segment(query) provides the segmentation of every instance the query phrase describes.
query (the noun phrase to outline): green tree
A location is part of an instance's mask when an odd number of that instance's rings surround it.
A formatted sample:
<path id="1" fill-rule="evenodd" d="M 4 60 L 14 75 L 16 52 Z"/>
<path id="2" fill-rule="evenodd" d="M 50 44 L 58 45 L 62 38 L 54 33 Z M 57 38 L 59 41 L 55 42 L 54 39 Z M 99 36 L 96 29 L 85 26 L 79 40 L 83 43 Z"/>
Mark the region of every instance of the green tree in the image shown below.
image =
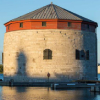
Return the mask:
<path id="1" fill-rule="evenodd" d="M 0 65 L 0 73 L 3 73 L 3 65 Z"/>

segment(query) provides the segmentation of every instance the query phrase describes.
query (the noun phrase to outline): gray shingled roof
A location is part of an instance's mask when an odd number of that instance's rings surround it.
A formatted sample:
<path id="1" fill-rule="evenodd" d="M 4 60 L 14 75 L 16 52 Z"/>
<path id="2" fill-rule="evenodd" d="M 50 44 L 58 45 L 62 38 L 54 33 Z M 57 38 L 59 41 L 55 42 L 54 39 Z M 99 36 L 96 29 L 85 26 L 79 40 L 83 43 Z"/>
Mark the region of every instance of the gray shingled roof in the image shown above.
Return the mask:
<path id="1" fill-rule="evenodd" d="M 50 4 L 48 5 L 36 10 L 24 15 L 19 17 L 12 20 L 11 21 L 23 20 L 30 19 L 60 19 L 75 20 L 81 20 L 82 21 L 95 22 L 88 19 L 74 13 L 65 9 L 53 4 Z"/>

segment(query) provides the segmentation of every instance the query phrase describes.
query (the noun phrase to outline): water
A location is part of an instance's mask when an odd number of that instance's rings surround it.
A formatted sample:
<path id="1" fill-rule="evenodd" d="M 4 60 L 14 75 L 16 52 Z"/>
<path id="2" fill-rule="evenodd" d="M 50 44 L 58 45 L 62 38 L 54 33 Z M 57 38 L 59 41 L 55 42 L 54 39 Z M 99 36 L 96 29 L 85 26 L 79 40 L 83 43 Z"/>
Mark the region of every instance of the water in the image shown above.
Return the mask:
<path id="1" fill-rule="evenodd" d="M 3 79 L 3 74 L 0 74 L 0 79 L 4 80 Z"/>
<path id="2" fill-rule="evenodd" d="M 100 74 L 98 74 L 98 80 L 100 80 Z"/>
<path id="3" fill-rule="evenodd" d="M 74 89 L 70 90 L 72 89 L 66 90 L 51 90 L 50 88 L 44 87 L 10 87 L 2 86 L 4 87 L 0 87 L 0 100 L 100 100 L 100 93 L 95 93 L 88 91 L 91 90 L 86 88 L 86 89 L 81 88 L 83 89 Z M 100 80 L 100 76 L 99 74 L 99 78 Z"/>

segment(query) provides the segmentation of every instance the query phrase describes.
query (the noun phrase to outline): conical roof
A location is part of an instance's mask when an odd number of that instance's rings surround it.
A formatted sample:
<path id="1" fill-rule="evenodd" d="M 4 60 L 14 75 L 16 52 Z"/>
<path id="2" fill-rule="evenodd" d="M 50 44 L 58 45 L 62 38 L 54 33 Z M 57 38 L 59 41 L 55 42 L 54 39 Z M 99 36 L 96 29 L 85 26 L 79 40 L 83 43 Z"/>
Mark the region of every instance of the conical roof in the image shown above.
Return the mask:
<path id="1" fill-rule="evenodd" d="M 48 5 L 36 10 L 24 15 L 19 17 L 12 20 L 11 21 L 25 20 L 30 19 L 58 19 L 73 20 L 78 20 L 82 21 L 95 22 L 93 21 L 92 21 L 86 18 L 72 12 L 58 6 L 53 4 L 50 4 Z"/>

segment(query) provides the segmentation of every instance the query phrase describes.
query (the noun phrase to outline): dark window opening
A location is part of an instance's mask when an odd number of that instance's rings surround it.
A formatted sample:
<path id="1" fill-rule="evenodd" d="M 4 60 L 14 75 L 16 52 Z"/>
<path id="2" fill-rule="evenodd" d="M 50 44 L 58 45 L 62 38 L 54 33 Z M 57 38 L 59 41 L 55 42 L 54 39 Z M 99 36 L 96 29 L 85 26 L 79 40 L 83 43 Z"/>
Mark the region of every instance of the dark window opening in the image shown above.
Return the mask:
<path id="1" fill-rule="evenodd" d="M 85 52 L 86 51 L 82 50 L 80 52 L 81 58 L 80 56 L 81 60 L 83 60 L 85 59 Z"/>
<path id="2" fill-rule="evenodd" d="M 89 29 L 89 24 L 87 24 L 87 29 Z"/>
<path id="3" fill-rule="evenodd" d="M 43 59 L 52 59 L 52 51 L 49 49 L 45 49 L 43 52 Z"/>
<path id="4" fill-rule="evenodd" d="M 46 26 L 46 22 L 42 22 L 42 26 Z"/>
<path id="5" fill-rule="evenodd" d="M 72 23 L 70 22 L 68 22 L 68 27 L 71 27 L 72 25 Z"/>
<path id="6" fill-rule="evenodd" d="M 20 23 L 20 28 L 23 28 L 23 23 Z"/>
<path id="7" fill-rule="evenodd" d="M 89 60 L 89 50 L 86 51 L 82 50 L 76 50 L 76 59 L 79 60 Z"/>
<path id="8" fill-rule="evenodd" d="M 84 55 L 81 55 L 81 57 L 84 57 Z"/>

